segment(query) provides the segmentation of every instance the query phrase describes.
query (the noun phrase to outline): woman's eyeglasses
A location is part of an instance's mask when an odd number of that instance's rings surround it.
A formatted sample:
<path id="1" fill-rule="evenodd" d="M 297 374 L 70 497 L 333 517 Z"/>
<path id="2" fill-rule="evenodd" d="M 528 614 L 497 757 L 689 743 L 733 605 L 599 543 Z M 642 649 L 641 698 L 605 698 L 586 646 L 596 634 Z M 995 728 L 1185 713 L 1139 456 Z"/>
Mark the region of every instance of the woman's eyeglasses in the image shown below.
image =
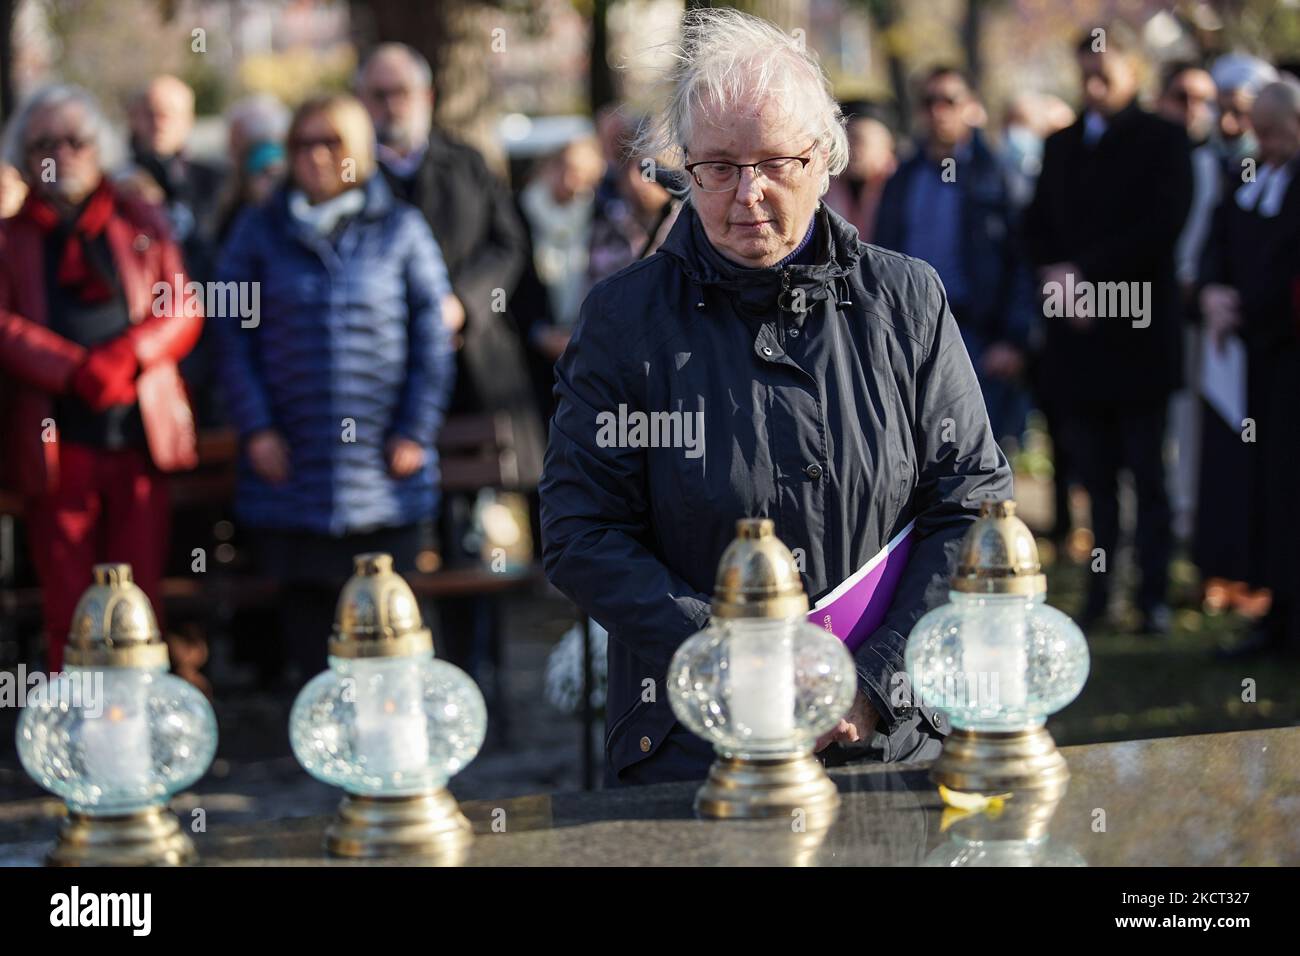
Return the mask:
<path id="1" fill-rule="evenodd" d="M 340 151 L 343 146 L 342 140 L 339 136 L 295 139 L 290 142 L 290 149 L 295 152 L 310 152 L 319 146 L 324 147 L 332 153 Z"/>
<path id="2" fill-rule="evenodd" d="M 29 155 L 48 156 L 56 155 L 60 147 L 67 147 L 70 152 L 79 152 L 90 146 L 93 142 L 91 138 L 71 135 L 52 137 L 45 137 L 31 141 L 27 147 Z"/>
<path id="3" fill-rule="evenodd" d="M 742 170 L 746 168 L 754 169 L 755 178 L 760 176 L 768 182 L 779 185 L 789 184 L 797 180 L 812 160 L 812 156 L 793 156 L 789 157 L 775 157 L 749 164 L 741 164 L 722 161 L 705 161 L 688 164 L 684 167 L 704 192 L 725 192 L 735 188 L 739 184 Z"/>

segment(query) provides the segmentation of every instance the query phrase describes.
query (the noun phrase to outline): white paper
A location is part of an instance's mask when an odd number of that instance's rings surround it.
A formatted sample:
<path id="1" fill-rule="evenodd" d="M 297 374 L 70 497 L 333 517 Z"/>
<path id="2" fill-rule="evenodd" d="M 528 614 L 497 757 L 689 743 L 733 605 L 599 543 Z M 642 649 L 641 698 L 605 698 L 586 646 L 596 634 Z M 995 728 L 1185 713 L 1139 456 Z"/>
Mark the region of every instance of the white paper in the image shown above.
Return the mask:
<path id="1" fill-rule="evenodd" d="M 1221 349 L 1215 344 L 1211 335 L 1206 334 L 1201 337 L 1201 392 L 1208 403 L 1223 420 L 1234 430 L 1239 430 L 1246 415 L 1247 361 L 1246 348 L 1240 338 L 1234 335 L 1226 336 Z"/>

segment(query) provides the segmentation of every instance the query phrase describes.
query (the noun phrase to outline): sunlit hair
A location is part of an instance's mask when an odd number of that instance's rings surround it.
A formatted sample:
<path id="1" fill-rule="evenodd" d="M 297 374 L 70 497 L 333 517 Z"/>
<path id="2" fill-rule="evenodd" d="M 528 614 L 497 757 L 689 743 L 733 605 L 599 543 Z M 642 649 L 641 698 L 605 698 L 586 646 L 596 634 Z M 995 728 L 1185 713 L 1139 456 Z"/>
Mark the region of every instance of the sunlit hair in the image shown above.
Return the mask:
<path id="1" fill-rule="evenodd" d="M 238 129 L 246 142 L 251 143 L 264 141 L 281 142 L 290 121 L 290 111 L 276 96 L 266 93 L 255 93 L 240 99 L 227 109 L 225 116 L 228 127 Z"/>
<path id="2" fill-rule="evenodd" d="M 1275 108 L 1279 111 L 1295 117 L 1300 115 L 1300 82 L 1285 73 L 1282 79 L 1266 84 L 1260 89 L 1254 107 Z"/>
<path id="3" fill-rule="evenodd" d="M 352 95 L 339 93 L 314 97 L 301 104 L 295 111 L 289 127 L 287 138 L 290 148 L 296 142 L 301 128 L 308 119 L 320 115 L 326 118 L 342 142 L 345 157 L 353 159 L 355 164 L 356 183 L 365 183 L 373 174 L 376 167 L 374 152 L 375 135 L 370 116 L 361 102 Z"/>
<path id="4" fill-rule="evenodd" d="M 3 138 L 3 161 L 17 168 L 24 177 L 28 176 L 26 149 L 27 132 L 35 116 L 71 104 L 81 105 L 84 116 L 82 132 L 95 141 L 101 169 L 109 170 L 116 166 L 121 158 L 120 144 L 94 96 L 84 88 L 70 84 L 58 84 L 45 87 L 32 94 L 19 108 L 6 125 Z"/>
<path id="5" fill-rule="evenodd" d="M 371 63 L 379 59 L 397 56 L 406 60 L 413 71 L 418 88 L 423 89 L 431 89 L 433 81 L 433 73 L 429 62 L 419 51 L 405 43 L 391 41 L 380 44 L 374 48 L 357 69 L 353 81 L 355 90 L 360 91 L 364 88 L 365 75 Z"/>
<path id="6" fill-rule="evenodd" d="M 723 116 L 743 106 L 773 103 L 795 119 L 828 155 L 821 193 L 829 189 L 829 177 L 843 171 L 848 162 L 848 143 L 840 108 L 815 54 L 802 48 L 795 38 L 766 21 L 730 8 L 696 8 L 684 14 L 680 40 L 668 48 L 675 62 L 663 80 L 667 87 L 662 110 L 642 124 L 633 146 L 638 156 L 654 156 L 673 166 L 682 165 L 693 134 L 692 126 L 701 110 Z"/>

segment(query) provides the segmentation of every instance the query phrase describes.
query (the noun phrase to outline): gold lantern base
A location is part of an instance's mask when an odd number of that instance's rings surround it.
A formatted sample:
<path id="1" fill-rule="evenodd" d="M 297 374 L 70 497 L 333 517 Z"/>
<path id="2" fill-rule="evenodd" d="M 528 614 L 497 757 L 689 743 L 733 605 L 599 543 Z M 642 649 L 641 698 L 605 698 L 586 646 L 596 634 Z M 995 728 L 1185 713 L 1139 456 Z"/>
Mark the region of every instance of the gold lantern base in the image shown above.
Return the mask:
<path id="1" fill-rule="evenodd" d="M 473 829 L 448 789 L 440 789 L 411 796 L 386 797 L 346 794 L 340 806 L 338 816 L 326 831 L 326 848 L 331 855 L 348 858 L 428 857 L 439 863 L 452 864 L 462 862 L 473 839 Z"/>
<path id="2" fill-rule="evenodd" d="M 840 803 L 839 792 L 822 765 L 809 753 L 798 756 L 774 759 L 753 759 L 719 756 L 712 765 L 708 778 L 696 795 L 695 810 L 700 817 L 719 819 L 736 819 L 791 818 L 796 811 L 803 811 L 803 824 L 810 830 L 827 826 L 833 822 Z"/>
<path id="3" fill-rule="evenodd" d="M 103 866 L 124 867 L 189 865 L 197 859 L 195 848 L 187 834 L 182 831 L 175 816 L 161 807 L 153 807 L 133 814 L 110 816 L 93 816 L 71 812 L 61 829 L 57 843 L 45 860 L 48 866 Z"/>
<path id="4" fill-rule="evenodd" d="M 942 752 L 931 767 L 930 780 L 952 790 L 990 794 L 1012 791 L 1033 791 L 1036 798 L 1048 801 L 1058 799 L 1064 794 L 1069 778 L 1068 766 L 1044 726 L 1017 731 L 995 732 L 954 729 L 945 740 Z"/>

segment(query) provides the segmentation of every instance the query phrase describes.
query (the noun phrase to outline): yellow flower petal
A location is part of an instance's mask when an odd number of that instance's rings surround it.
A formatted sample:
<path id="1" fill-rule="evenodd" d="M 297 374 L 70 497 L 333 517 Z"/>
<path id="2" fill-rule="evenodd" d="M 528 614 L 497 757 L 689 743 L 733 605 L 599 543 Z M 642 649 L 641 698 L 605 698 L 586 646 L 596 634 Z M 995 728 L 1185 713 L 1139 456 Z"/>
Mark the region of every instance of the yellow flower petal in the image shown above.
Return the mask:
<path id="1" fill-rule="evenodd" d="M 989 796 L 983 794 L 954 791 L 941 784 L 937 786 L 942 800 L 949 807 L 969 813 L 984 811 L 1001 812 L 1005 800 L 1010 799 L 1014 796 L 1010 793 Z"/>

